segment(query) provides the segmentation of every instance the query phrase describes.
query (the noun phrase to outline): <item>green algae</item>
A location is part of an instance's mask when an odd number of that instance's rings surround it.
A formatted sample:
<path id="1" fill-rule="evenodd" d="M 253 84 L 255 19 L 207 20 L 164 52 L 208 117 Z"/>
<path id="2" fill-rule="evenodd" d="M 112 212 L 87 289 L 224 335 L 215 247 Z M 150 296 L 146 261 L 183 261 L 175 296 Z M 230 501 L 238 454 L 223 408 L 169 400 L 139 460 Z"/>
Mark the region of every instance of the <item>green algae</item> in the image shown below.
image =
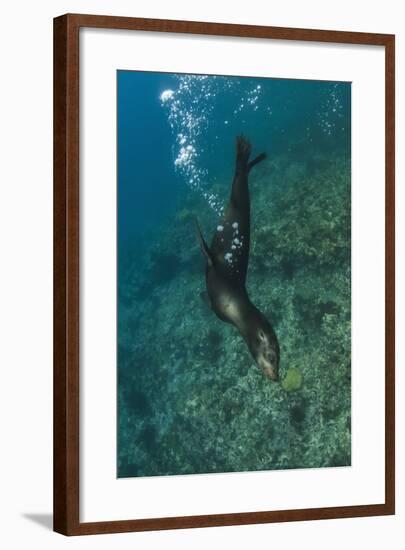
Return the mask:
<path id="1" fill-rule="evenodd" d="M 287 371 L 285 378 L 282 380 L 281 384 L 284 390 L 288 392 L 295 391 L 301 389 L 303 382 L 303 376 L 301 372 L 298 368 L 294 367 L 290 367 Z"/>

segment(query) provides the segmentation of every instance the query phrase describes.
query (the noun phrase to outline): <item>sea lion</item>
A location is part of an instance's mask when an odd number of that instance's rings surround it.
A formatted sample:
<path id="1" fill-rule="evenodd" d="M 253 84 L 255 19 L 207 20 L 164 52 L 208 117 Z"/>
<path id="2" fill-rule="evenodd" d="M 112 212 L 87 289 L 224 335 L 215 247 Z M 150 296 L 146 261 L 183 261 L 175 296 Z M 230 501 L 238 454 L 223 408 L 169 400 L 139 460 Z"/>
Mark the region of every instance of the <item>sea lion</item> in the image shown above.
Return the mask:
<path id="1" fill-rule="evenodd" d="M 264 152 L 249 162 L 251 146 L 244 136 L 238 136 L 236 142 L 236 164 L 230 200 L 223 217 L 218 225 L 210 246 L 205 241 L 197 221 L 197 232 L 201 248 L 206 258 L 206 284 L 207 292 L 205 296 L 215 314 L 223 321 L 233 324 L 239 331 L 246 342 L 251 354 L 267 378 L 277 381 L 280 354 L 278 340 L 270 323 L 250 300 L 245 285 L 249 258 L 250 240 L 250 200 L 248 184 L 248 176 L 251 169 L 267 157 Z"/>

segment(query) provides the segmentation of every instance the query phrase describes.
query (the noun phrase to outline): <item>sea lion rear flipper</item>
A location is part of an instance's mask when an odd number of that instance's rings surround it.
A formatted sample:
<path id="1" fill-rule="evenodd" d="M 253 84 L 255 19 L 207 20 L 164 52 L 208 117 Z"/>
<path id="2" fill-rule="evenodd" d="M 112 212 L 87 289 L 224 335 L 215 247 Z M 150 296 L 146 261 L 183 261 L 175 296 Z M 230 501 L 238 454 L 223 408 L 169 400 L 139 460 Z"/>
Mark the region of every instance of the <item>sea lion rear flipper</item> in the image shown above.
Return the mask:
<path id="1" fill-rule="evenodd" d="M 196 225 L 197 235 L 201 249 L 203 253 L 206 257 L 209 264 L 211 265 L 215 262 L 213 262 L 213 257 L 212 253 L 207 244 L 201 232 L 201 230 L 197 218 L 195 221 Z"/>
<path id="2" fill-rule="evenodd" d="M 262 153 L 256 157 L 251 161 L 248 164 L 248 171 L 250 171 L 254 166 L 262 161 L 267 157 L 266 153 Z"/>
<path id="3" fill-rule="evenodd" d="M 249 141 L 242 135 L 237 136 L 237 155 L 236 157 L 237 167 L 247 167 L 248 172 L 257 164 L 266 158 L 266 153 L 262 153 L 249 162 L 249 159 L 251 151 L 251 145 Z"/>
<path id="4" fill-rule="evenodd" d="M 243 162 L 243 161 L 247 163 L 251 152 L 251 145 L 250 143 L 242 133 L 241 135 L 237 136 L 236 140 L 237 156 L 237 160 Z"/>

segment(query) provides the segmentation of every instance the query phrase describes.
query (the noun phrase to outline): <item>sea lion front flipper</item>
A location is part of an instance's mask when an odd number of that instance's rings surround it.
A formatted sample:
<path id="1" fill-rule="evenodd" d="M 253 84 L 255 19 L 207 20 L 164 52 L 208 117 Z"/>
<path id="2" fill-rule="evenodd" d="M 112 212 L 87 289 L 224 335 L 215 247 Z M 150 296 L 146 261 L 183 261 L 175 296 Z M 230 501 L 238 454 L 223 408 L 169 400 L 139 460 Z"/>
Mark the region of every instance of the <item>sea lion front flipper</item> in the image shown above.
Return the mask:
<path id="1" fill-rule="evenodd" d="M 209 265 L 213 265 L 214 262 L 212 253 L 207 244 L 201 232 L 201 230 L 197 219 L 195 220 L 196 226 L 197 234 L 201 250 L 207 259 Z"/>

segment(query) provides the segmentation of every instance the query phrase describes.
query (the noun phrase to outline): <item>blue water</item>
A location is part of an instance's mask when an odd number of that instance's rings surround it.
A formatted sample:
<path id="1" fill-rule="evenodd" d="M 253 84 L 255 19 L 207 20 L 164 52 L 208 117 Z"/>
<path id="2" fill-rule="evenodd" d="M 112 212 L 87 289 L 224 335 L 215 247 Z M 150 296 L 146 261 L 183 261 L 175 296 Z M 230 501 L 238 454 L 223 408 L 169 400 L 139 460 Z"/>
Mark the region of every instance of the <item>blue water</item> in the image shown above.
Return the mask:
<path id="1" fill-rule="evenodd" d="M 351 88 L 349 83 L 119 71 L 117 76 L 118 224 L 118 473 L 120 477 L 311 467 L 344 466 L 350 464 L 350 214 Z M 252 239 L 248 281 L 249 296 L 272 321 L 281 346 L 280 382 L 275 383 L 263 378 L 236 329 L 219 321 L 199 297 L 204 288 L 204 263 L 194 231 L 194 220 L 197 216 L 209 241 L 227 203 L 233 174 L 236 136 L 242 133 L 252 142 L 253 155 L 265 151 L 269 158 L 251 172 L 250 187 L 252 206 Z"/>
<path id="2" fill-rule="evenodd" d="M 119 181 L 118 204 L 118 224 L 120 244 L 125 243 L 129 246 L 142 236 L 145 227 L 152 227 L 162 220 L 174 206 L 176 197 L 181 185 L 180 179 L 175 173 L 170 144 L 172 139 L 171 130 L 159 101 L 160 94 L 170 83 L 170 76 L 151 73 L 139 73 L 118 71 L 118 94 L 118 173 Z"/>

